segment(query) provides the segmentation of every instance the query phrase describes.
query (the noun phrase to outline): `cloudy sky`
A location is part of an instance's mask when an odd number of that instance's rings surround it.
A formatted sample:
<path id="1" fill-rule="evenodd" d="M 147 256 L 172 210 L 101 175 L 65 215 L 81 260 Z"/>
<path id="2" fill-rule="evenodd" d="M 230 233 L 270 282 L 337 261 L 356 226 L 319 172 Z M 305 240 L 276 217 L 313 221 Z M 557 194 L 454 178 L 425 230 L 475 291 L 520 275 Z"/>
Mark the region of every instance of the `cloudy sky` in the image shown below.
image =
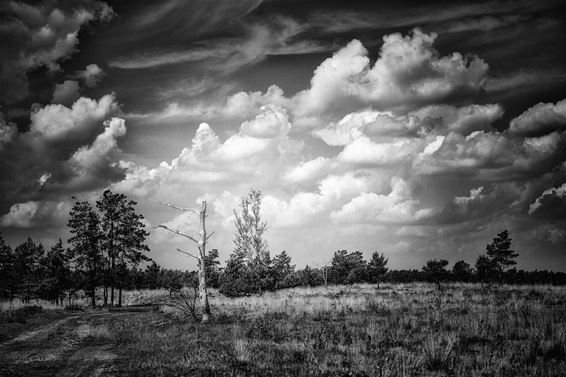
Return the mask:
<path id="1" fill-rule="evenodd" d="M 50 246 L 60 237 L 68 238 L 66 223 L 73 196 L 94 202 L 107 187 L 136 200 L 150 227 L 164 223 L 181 228 L 196 220 L 153 202 L 163 200 L 191 208 L 204 198 L 210 205 L 209 229 L 215 231 L 209 247 L 218 248 L 223 262 L 233 249 L 233 213 L 240 197 L 253 187 L 261 190 L 271 252 L 287 251 L 299 266 L 326 264 L 337 249 L 384 252 L 393 268 L 420 268 L 430 257 L 473 262 L 497 233 L 507 228 L 519 253 L 519 268 L 566 270 L 566 21 L 559 16 L 566 10 L 562 1 L 516 1 L 500 2 L 419 1 L 371 2 L 350 1 L 242 0 L 92 1 L 50 0 L 42 2 L 2 1 L 0 13 L 0 233 L 13 247 L 29 236 Z M 152 228 L 149 241 L 154 259 L 167 268 L 192 268 L 192 261 L 174 249 L 191 247 L 182 240 Z"/>

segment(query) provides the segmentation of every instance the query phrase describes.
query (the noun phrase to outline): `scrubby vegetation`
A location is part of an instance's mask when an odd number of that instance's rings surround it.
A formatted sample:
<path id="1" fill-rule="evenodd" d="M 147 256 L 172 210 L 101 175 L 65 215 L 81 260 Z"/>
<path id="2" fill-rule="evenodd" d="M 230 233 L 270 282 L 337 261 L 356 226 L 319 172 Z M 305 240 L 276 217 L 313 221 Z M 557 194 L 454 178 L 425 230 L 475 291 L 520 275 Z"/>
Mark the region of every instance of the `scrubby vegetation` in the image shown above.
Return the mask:
<path id="1" fill-rule="evenodd" d="M 443 376 L 538 376 L 543 377 L 562 376 L 566 366 L 566 291 L 563 287 L 541 286 L 492 286 L 487 288 L 477 284 L 443 284 L 441 291 L 432 283 L 407 284 L 357 285 L 286 289 L 251 297 L 227 298 L 216 293 L 211 298 L 214 316 L 211 323 L 205 325 L 192 321 L 180 321 L 175 309 L 165 307 L 159 312 L 133 313 L 108 317 L 98 314 L 67 322 L 77 328 L 58 329 L 58 336 L 78 338 L 74 343 L 91 350 L 95 346 L 111 356 L 97 364 L 106 366 L 106 371 L 123 376 Z M 19 370 L 42 376 L 47 369 L 56 375 L 56 364 L 62 368 L 70 363 L 48 359 L 18 365 Z M 168 294 L 164 291 L 137 291 L 135 300 L 148 302 Z M 10 360 L 4 360 L 4 372 L 8 375 L 17 368 Z M 58 343 L 57 338 L 49 338 L 54 343 L 41 345 L 48 349 Z M 43 368 L 49 364 L 55 369 Z"/>
<path id="2" fill-rule="evenodd" d="M 540 287 L 502 287 L 486 290 L 475 284 L 452 285 L 440 291 L 427 284 L 383 286 L 382 289 L 364 285 L 290 289 L 266 294 L 261 297 L 231 299 L 216 297 L 210 302 L 218 313 L 212 326 L 178 322 L 172 319 L 164 322 L 160 314 L 150 314 L 145 321 L 128 321 L 116 336 L 122 344 L 124 355 L 131 360 L 120 368 L 124 375 L 172 376 L 177 375 L 211 375 L 306 376 L 311 375 L 348 376 L 561 376 L 566 366 L 566 292 L 563 288 Z"/>

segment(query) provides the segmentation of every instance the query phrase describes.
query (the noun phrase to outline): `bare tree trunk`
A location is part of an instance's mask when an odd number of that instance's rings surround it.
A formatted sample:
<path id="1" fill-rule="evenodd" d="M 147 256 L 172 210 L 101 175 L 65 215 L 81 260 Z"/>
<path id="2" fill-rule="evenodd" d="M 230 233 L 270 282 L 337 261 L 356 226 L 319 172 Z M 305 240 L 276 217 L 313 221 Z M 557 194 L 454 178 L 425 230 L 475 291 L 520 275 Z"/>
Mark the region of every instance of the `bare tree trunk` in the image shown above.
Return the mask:
<path id="1" fill-rule="evenodd" d="M 118 306 L 121 307 L 122 305 L 122 287 L 120 284 L 119 291 Z"/>
<path id="2" fill-rule="evenodd" d="M 201 229 L 200 234 L 201 237 L 198 244 L 199 252 L 199 269 L 198 273 L 199 283 L 199 296 L 202 313 L 201 323 L 205 323 L 209 321 L 210 313 L 210 309 L 208 299 L 205 264 L 206 248 L 206 242 L 207 238 L 205 220 L 206 222 L 206 216 L 207 204 L 204 200 L 201 205 L 200 218 Z"/>
<path id="3" fill-rule="evenodd" d="M 207 284 L 206 279 L 206 267 L 205 263 L 206 253 L 206 242 L 214 232 L 207 236 L 206 228 L 207 202 L 202 200 L 200 211 L 188 208 L 179 207 L 166 202 L 156 202 L 163 205 L 164 205 L 186 212 L 191 212 L 199 215 L 200 223 L 200 230 L 192 230 L 199 234 L 199 239 L 191 235 L 183 233 L 178 230 L 170 228 L 162 224 L 156 227 L 165 229 L 171 232 L 189 239 L 197 245 L 198 249 L 198 255 L 194 255 L 189 252 L 178 249 L 177 250 L 198 260 L 198 293 L 201 310 L 201 322 L 205 323 L 209 321 L 211 312 L 208 300 Z"/>

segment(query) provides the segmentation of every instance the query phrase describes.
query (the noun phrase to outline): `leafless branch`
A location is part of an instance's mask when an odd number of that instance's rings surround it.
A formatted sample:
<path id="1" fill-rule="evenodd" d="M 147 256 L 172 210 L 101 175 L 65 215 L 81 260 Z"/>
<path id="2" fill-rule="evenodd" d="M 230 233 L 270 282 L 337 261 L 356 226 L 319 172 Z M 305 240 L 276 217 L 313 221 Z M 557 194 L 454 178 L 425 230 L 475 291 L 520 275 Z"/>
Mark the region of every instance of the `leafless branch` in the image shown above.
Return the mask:
<path id="1" fill-rule="evenodd" d="M 153 228 L 162 228 L 167 230 L 171 232 L 185 237 L 189 239 L 198 244 L 198 240 L 191 236 L 183 233 L 177 230 L 173 229 L 170 228 L 164 225 L 159 225 L 156 227 Z"/>
<path id="2" fill-rule="evenodd" d="M 215 232 L 214 231 L 212 232 L 206 237 L 206 241 L 208 241 L 208 240 Z"/>
<path id="3" fill-rule="evenodd" d="M 200 258 L 188 252 L 182 250 L 178 248 L 177 247 L 177 251 L 181 252 L 182 253 L 192 257 L 198 260 L 200 259 Z"/>
<path id="4" fill-rule="evenodd" d="M 199 215 L 199 213 L 197 210 L 190 208 L 182 207 L 168 203 L 169 202 L 159 201 L 154 201 L 155 203 L 170 207 L 181 211 L 195 213 L 193 214 Z"/>

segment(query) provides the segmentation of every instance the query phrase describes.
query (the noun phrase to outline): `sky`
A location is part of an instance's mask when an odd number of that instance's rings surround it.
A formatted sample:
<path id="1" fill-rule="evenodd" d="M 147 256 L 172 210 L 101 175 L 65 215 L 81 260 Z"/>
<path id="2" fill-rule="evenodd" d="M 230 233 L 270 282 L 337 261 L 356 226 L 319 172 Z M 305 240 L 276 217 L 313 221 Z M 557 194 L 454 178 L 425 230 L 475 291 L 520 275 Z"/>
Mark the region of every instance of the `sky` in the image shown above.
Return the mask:
<path id="1" fill-rule="evenodd" d="M 328 265 L 335 250 L 362 251 L 368 258 L 374 251 L 385 253 L 391 268 L 419 268 L 429 259 L 465 260 L 472 265 L 497 233 L 507 229 L 519 254 L 518 268 L 566 271 L 566 40 L 565 6 L 562 1 L 431 1 L 195 0 L 133 1 L 51 0 L 43 1 L 2 1 L 0 10 L 0 234 L 13 248 L 29 236 L 48 247 L 70 236 L 66 225 L 74 197 L 94 203 L 107 188 L 136 200 L 150 232 L 151 257 L 165 268 L 192 269 L 195 263 L 175 249 L 195 247 L 189 241 L 155 227 L 161 224 L 187 231 L 198 219 L 154 203 L 158 200 L 196 209 L 204 199 L 208 204 L 209 248 L 218 248 L 223 263 L 233 250 L 234 217 L 240 198 L 253 188 L 263 192 L 262 215 L 269 227 L 266 236 L 272 256 L 285 249 L 299 267 Z"/>

